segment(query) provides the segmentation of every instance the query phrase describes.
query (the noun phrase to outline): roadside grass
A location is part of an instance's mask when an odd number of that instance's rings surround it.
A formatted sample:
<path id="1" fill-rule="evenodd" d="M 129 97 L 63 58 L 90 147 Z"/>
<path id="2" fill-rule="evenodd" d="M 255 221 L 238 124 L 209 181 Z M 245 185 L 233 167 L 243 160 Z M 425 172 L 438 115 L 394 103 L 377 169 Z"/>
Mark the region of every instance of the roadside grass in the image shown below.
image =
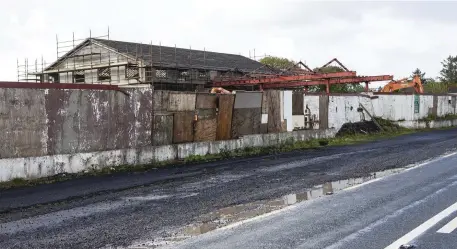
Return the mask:
<path id="1" fill-rule="evenodd" d="M 386 139 L 408 134 L 426 131 L 451 129 L 452 127 L 437 129 L 425 128 L 427 129 L 408 129 L 395 126 L 389 121 L 378 120 L 385 131 L 381 132 L 368 134 L 344 135 L 326 139 L 313 139 L 305 141 L 296 141 L 290 139 L 281 144 L 273 146 L 255 147 L 248 147 L 231 151 L 223 148 L 219 154 L 196 155 L 192 155 L 182 160 L 176 160 L 160 162 L 152 162 L 148 164 L 132 165 L 123 165 L 112 167 L 107 167 L 99 168 L 94 166 L 89 170 L 84 172 L 67 174 L 68 173 L 59 174 L 54 176 L 27 180 L 20 178 L 16 178 L 7 182 L 0 182 L 0 190 L 22 187 L 26 187 L 65 181 L 78 178 L 86 177 L 107 175 L 119 173 L 134 173 L 150 171 L 165 167 L 173 167 L 222 160 L 254 156 L 271 155 L 282 153 L 302 150 L 317 149 L 329 146 L 340 146 L 370 142 L 372 141 Z"/>

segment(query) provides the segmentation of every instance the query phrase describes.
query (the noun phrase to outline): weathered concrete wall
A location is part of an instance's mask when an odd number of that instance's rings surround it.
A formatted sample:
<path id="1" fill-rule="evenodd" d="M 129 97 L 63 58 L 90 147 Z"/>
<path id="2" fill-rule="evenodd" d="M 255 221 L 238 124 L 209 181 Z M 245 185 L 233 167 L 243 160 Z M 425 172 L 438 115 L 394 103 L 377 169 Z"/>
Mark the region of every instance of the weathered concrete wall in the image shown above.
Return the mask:
<path id="1" fill-rule="evenodd" d="M 397 121 L 400 120 L 416 120 L 427 117 L 432 112 L 433 106 L 433 96 L 429 95 L 418 95 L 419 101 L 419 107 L 418 112 L 415 112 L 414 95 L 377 95 L 378 98 L 372 100 L 375 116 L 381 117 L 385 119 Z"/>
<path id="2" fill-rule="evenodd" d="M 363 96 L 359 95 L 351 96 L 342 95 L 340 96 L 329 96 L 328 117 L 328 123 L 330 128 L 334 128 L 339 130 L 344 123 L 355 122 L 359 122 L 363 120 L 371 120 L 369 116 L 364 112 L 362 113 L 358 111 L 359 104 L 362 104 L 373 116 L 373 108 L 370 96 Z"/>
<path id="3" fill-rule="evenodd" d="M 70 90 L 16 89 L 8 89 L 2 88 L 0 92 L 0 132 L 3 140 L 0 146 L 0 158 L 24 157 L 87 152 L 138 147 L 151 145 L 152 115 L 151 117 L 152 104 L 151 99 L 152 89 L 143 88 L 130 91 L 130 98 L 121 92 L 89 90 Z"/>
<path id="4" fill-rule="evenodd" d="M 276 145 L 290 140 L 299 141 L 308 140 L 314 138 L 327 138 L 332 137 L 336 134 L 336 130 L 332 129 L 325 130 L 316 130 L 298 131 L 282 133 L 264 134 L 243 136 L 239 139 L 233 140 L 202 142 L 160 146 L 149 146 L 145 147 L 94 152 L 54 155 L 35 157 L 11 158 L 6 158 L 0 159 L 0 182 L 8 181 L 17 178 L 31 179 L 50 176 L 62 173 L 76 173 L 98 168 L 111 167 L 128 164 L 146 164 L 154 162 L 185 158 L 191 155 L 202 155 L 219 153 L 223 150 L 229 150 L 242 149 L 247 147 Z"/>
<path id="5" fill-rule="evenodd" d="M 445 116 L 451 114 L 456 114 L 456 96 L 437 96 L 438 100 L 437 101 L 437 116 Z"/>

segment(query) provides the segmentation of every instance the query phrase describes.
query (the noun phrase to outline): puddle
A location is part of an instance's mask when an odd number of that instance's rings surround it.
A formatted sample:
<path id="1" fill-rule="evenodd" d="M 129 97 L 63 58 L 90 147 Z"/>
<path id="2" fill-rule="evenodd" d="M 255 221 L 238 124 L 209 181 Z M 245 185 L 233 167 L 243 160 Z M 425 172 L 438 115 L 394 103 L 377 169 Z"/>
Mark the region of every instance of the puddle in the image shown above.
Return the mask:
<path id="1" fill-rule="evenodd" d="M 185 239 L 203 234 L 229 225 L 273 212 L 298 203 L 319 198 L 337 193 L 345 189 L 362 184 L 371 180 L 380 178 L 402 172 L 410 167 L 392 169 L 373 173 L 365 177 L 354 178 L 329 182 L 315 186 L 302 192 L 288 194 L 279 198 L 268 200 L 262 200 L 249 203 L 226 207 L 213 212 L 208 213 L 197 218 L 197 222 L 181 228 L 166 236 L 152 241 L 138 243 L 127 248 L 158 248 L 179 242 Z"/>

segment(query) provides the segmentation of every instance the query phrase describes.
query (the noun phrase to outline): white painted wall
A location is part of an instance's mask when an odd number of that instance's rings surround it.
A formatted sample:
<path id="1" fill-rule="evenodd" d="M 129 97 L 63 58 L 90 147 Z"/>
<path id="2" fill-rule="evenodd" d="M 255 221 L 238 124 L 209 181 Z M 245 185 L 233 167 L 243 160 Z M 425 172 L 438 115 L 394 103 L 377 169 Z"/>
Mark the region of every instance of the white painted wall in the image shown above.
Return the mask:
<path id="1" fill-rule="evenodd" d="M 339 130 L 344 123 L 355 122 L 359 122 L 363 120 L 363 118 L 368 121 L 371 120 L 369 116 L 366 112 L 363 112 L 363 117 L 361 113 L 357 111 L 360 103 L 373 115 L 373 108 L 372 101 L 369 97 L 361 96 L 329 96 L 329 128 L 334 128 Z"/>
<path id="2" fill-rule="evenodd" d="M 454 107 L 452 99 L 454 97 L 450 96 L 438 96 L 438 100 L 437 113 L 438 116 L 444 116 L 450 114 L 456 114 L 456 111 Z"/>
<path id="3" fill-rule="evenodd" d="M 415 120 L 427 117 L 431 111 L 431 108 L 433 108 L 433 96 L 425 95 L 419 95 L 419 113 L 414 113 L 414 95 L 378 95 L 377 94 L 378 98 L 372 101 L 374 109 L 375 116 L 390 120 L 396 121 L 403 120 Z"/>
<path id="4" fill-rule="evenodd" d="M 320 120 L 319 113 L 319 96 L 313 95 L 304 95 L 304 102 L 303 100 L 304 106 L 304 110 L 306 110 L 306 108 L 309 108 L 311 112 L 311 115 L 316 115 L 316 119 L 319 120 Z M 316 123 L 313 128 L 315 129 L 319 129 L 319 125 L 320 124 Z"/>
<path id="5" fill-rule="evenodd" d="M 292 131 L 294 127 L 293 121 L 292 108 L 292 91 L 283 91 L 284 110 L 283 115 L 283 119 L 287 120 L 287 131 Z"/>

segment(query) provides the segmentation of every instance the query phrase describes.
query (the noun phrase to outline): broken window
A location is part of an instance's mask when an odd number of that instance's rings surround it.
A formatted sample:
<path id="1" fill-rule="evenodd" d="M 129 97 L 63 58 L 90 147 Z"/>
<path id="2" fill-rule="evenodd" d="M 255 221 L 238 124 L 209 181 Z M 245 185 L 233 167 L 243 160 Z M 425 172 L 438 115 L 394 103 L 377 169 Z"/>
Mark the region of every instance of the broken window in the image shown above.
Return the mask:
<path id="1" fill-rule="evenodd" d="M 97 75 L 98 81 L 112 80 L 111 79 L 111 72 L 110 68 L 101 68 L 97 69 Z"/>
<path id="2" fill-rule="evenodd" d="M 73 82 L 76 83 L 84 83 L 85 81 L 85 75 L 83 70 L 78 70 L 80 71 L 74 71 L 73 74 Z"/>
<path id="3" fill-rule="evenodd" d="M 178 81 L 188 81 L 189 79 L 189 73 L 186 69 L 186 71 L 181 71 L 179 72 Z"/>
<path id="4" fill-rule="evenodd" d="M 165 70 L 156 70 L 156 78 L 167 78 L 167 71 Z"/>
<path id="5" fill-rule="evenodd" d="M 52 73 L 54 74 L 49 74 L 49 82 L 54 83 L 59 83 L 60 81 L 59 73 Z"/>
<path id="6" fill-rule="evenodd" d="M 206 78 L 207 76 L 207 75 L 206 71 L 198 71 L 198 76 L 201 78 Z"/>
<path id="7" fill-rule="evenodd" d="M 127 66 L 125 72 L 125 77 L 128 79 L 135 79 L 139 78 L 139 68 L 135 66 Z"/>

